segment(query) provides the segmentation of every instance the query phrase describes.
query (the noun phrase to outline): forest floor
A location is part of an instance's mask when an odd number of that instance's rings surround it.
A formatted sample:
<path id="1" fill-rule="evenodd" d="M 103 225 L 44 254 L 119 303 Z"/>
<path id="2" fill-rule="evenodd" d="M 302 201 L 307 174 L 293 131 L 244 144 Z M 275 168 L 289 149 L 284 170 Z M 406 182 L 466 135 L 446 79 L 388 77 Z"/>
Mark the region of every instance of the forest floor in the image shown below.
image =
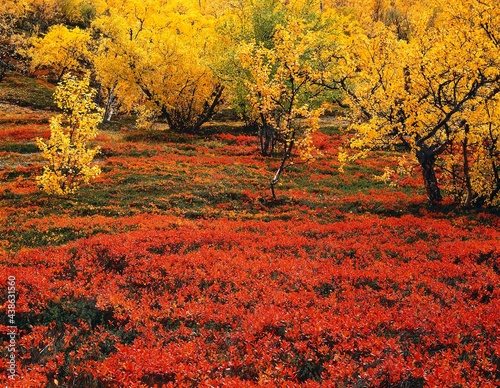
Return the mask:
<path id="1" fill-rule="evenodd" d="M 385 151 L 347 167 L 345 173 L 338 172 L 337 152 L 344 139 L 338 121 L 325 120 L 314 140 L 321 154 L 310 164 L 297 163 L 286 170 L 273 201 L 268 184 L 279 163 L 279 156 L 264 157 L 259 154 L 257 135 L 236 122 L 214 122 L 196 136 L 162 130 L 138 131 L 127 118 L 104 125 L 94 144 L 102 149 L 96 161 L 103 171 L 99 178 L 70 197 L 51 197 L 39 191 L 35 181 L 44 163 L 34 139 L 49 136 L 47 104 L 19 104 L 20 97 L 11 97 L 17 81 L 11 79 L 12 91 L 0 93 L 0 189 L 0 272 L 2 279 L 15 279 L 16 312 L 9 318 L 5 302 L 3 332 L 15 326 L 15 381 L 0 375 L 0 383 L 18 387 L 276 386 L 375 387 L 497 387 L 500 383 L 500 220 L 496 211 L 461 210 L 451 205 L 428 209 L 418 171 L 394 187 L 373 180 L 396 155 Z M 7 335 L 0 358 L 10 358 Z M 5 280 L 0 296 L 7 303 L 9 291 Z"/>

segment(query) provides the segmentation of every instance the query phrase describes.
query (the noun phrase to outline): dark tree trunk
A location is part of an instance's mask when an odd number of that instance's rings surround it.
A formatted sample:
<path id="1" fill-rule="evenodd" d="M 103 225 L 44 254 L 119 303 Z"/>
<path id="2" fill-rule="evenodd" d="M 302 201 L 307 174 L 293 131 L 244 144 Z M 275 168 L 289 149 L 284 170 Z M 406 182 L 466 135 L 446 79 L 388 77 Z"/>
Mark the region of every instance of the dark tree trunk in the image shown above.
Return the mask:
<path id="1" fill-rule="evenodd" d="M 422 169 L 422 173 L 429 205 L 435 205 L 442 201 L 442 197 L 435 172 L 435 168 L 436 154 L 431 150 L 427 148 L 423 147 L 416 153 L 417 158 Z"/>
<path id="2" fill-rule="evenodd" d="M 470 175 L 469 159 L 468 150 L 468 135 L 470 131 L 469 124 L 465 124 L 464 128 L 465 136 L 462 146 L 463 166 L 463 171 L 466 188 L 466 197 L 464 201 L 464 207 L 470 207 L 472 203 L 473 199 L 473 190 Z"/>
<path id="3" fill-rule="evenodd" d="M 261 119 L 262 123 L 259 130 L 259 136 L 261 151 L 262 156 L 268 156 L 273 153 L 276 142 L 276 132 L 275 128 L 268 124 L 263 114 L 261 114 Z"/>
<path id="4" fill-rule="evenodd" d="M 214 115 L 218 106 L 222 103 L 222 95 L 225 87 L 219 84 L 215 86 L 213 91 L 209 98 L 205 101 L 203 110 L 193 123 L 193 116 L 192 112 L 185 112 L 175 109 L 169 110 L 163 105 L 161 108 L 161 113 L 160 118 L 165 118 L 170 128 L 170 129 L 176 132 L 194 134 L 198 132 L 203 124 L 211 119 Z"/>
<path id="5" fill-rule="evenodd" d="M 57 83 L 61 82 L 63 75 L 66 73 L 67 67 L 63 67 L 63 68 L 59 74 L 56 81 L 57 81 Z"/>
<path id="6" fill-rule="evenodd" d="M 217 107 L 221 104 L 222 100 L 222 95 L 224 90 L 224 86 L 218 83 L 215 87 L 210 97 L 212 99 L 211 103 L 208 98 L 205 104 L 204 109 L 202 113 L 198 118 L 198 119 L 192 128 L 192 132 L 197 132 L 205 122 L 209 121 L 214 115 Z"/>

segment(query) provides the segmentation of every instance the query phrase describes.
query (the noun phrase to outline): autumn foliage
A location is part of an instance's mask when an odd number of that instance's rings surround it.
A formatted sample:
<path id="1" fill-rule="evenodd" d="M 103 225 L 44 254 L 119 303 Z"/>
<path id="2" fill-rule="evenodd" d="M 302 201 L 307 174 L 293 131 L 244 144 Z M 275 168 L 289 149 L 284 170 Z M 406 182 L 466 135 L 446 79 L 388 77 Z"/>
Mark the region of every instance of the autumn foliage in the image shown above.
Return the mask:
<path id="1" fill-rule="evenodd" d="M 160 144 L 138 132 L 134 134 L 106 132 L 97 138 L 102 150 L 101 168 L 106 172 L 98 178 L 94 189 L 80 191 L 79 200 L 52 201 L 38 193 L 31 178 L 37 171 L 36 165 L 3 172 L 2 213 L 2 279 L 15 275 L 18 289 L 17 320 L 18 329 L 19 387 L 60 386 L 92 387 L 215 386 L 430 386 L 495 387 L 499 382 L 499 326 L 498 215 L 485 213 L 473 215 L 427 211 L 420 205 L 424 196 L 401 195 L 400 189 L 378 184 L 366 191 L 347 191 L 357 181 L 370 182 L 371 175 L 382 172 L 390 157 L 382 155 L 358 165 L 349 181 L 338 175 L 336 157 L 341 137 L 322 123 L 322 130 L 314 134 L 314 140 L 324 155 L 316 161 L 321 171 L 310 176 L 307 167 L 296 167 L 281 187 L 282 194 L 294 201 L 270 202 L 263 179 L 272 167 L 259 154 L 255 135 L 214 132 L 205 140 L 194 136 L 164 138 Z M 411 191 L 424 189 L 417 179 L 399 183 Z M 41 130 L 26 127 L 21 130 L 38 137 Z M 188 172 L 198 170 L 193 180 Z"/>
<path id="2" fill-rule="evenodd" d="M 500 14 L 495 1 L 476 1 L 454 2 L 429 0 L 409 5 L 392 5 L 380 19 L 366 24 L 367 36 L 354 42 L 352 49 L 356 54 L 353 69 L 343 82 L 347 97 L 356 108 L 352 129 L 356 132 L 349 144 L 351 150 L 342 154 L 342 161 L 370 155 L 370 150 L 381 148 L 404 147 L 413 155 L 420 165 L 429 201 L 432 205 L 443 200 L 442 189 L 465 206 L 490 204 L 496 205 L 500 191 L 498 127 L 497 120 L 500 67 L 498 60 L 500 49 L 498 23 Z"/>
<path id="3" fill-rule="evenodd" d="M 87 183 L 101 173 L 100 168 L 92 162 L 99 149 L 90 147 L 89 142 L 97 136 L 97 128 L 102 119 L 102 112 L 93 101 L 96 91 L 90 88 L 88 76 L 82 80 L 78 80 L 66 74 L 55 92 L 55 100 L 62 113 L 51 118 L 50 126 L 51 136 L 46 142 L 41 138 L 37 138 L 37 144 L 48 163 L 43 167 L 43 174 L 37 177 L 38 184 L 44 191 L 50 194 L 66 195 L 75 193 L 82 183 Z"/>
<path id="4" fill-rule="evenodd" d="M 84 70 L 91 72 L 107 122 L 116 114 L 133 113 L 139 128 L 151 129 L 157 120 L 165 122 L 170 130 L 196 133 L 222 108 L 236 109 L 248 123 L 259 126 L 262 155 L 272 154 L 278 142 L 284 156 L 271 183 L 272 190 L 286 165 L 287 154 L 311 155 L 310 132 L 315 130 L 314 118 L 333 105 L 350 117 L 349 136 L 340 155 L 342 164 L 373 155 L 373 151 L 397 149 L 419 164 L 429 203 L 434 206 L 449 197 L 466 207 L 497 206 L 500 192 L 500 158 L 498 119 L 500 15 L 495 0 L 468 0 L 459 4 L 450 0 L 400 1 L 376 0 L 326 1 L 310 0 L 282 1 L 270 0 L 225 2 L 132 0 L 86 2 L 76 1 L 31 0 L 21 3 L 9 0 L 0 18 L 0 28 L 6 35 L 0 54 L 2 74 L 19 64 L 29 62 L 33 73 L 46 72 L 58 81 L 67 71 Z M 392 181 L 403 170 L 395 165 L 388 165 L 381 179 Z"/>
<path id="5" fill-rule="evenodd" d="M 449 0 L 296 0 L 174 1 L 146 0 L 71 1 L 31 0 L 7 2 L 0 14 L 0 31 L 8 32 L 0 43 L 0 222 L 0 330 L 3 334 L 0 363 L 15 358 L 15 374 L 0 372 L 1 386 L 101 388 L 122 387 L 494 387 L 500 386 L 500 220 L 497 206 L 500 189 L 498 127 L 499 63 L 498 5 L 492 0 L 453 2 Z M 272 134 L 275 147 L 263 147 L 255 128 L 233 120 L 235 112 Z M 46 99 L 54 91 L 55 107 L 49 111 Z"/>
<path id="6" fill-rule="evenodd" d="M 20 279 L 19 323 L 23 326 L 18 349 L 22 359 L 19 387 L 46 385 L 53 379 L 70 386 L 205 386 L 221 384 L 255 386 L 297 386 L 363 385 L 461 386 L 494 387 L 498 382 L 499 336 L 497 231 L 477 234 L 443 220 L 424 220 L 410 216 L 383 219 L 359 217 L 326 225 L 311 223 L 244 221 L 183 221 L 168 216 L 143 219 L 141 230 L 117 235 L 101 235 L 57 248 L 23 250 L 11 258 L 24 270 L 8 270 Z"/>

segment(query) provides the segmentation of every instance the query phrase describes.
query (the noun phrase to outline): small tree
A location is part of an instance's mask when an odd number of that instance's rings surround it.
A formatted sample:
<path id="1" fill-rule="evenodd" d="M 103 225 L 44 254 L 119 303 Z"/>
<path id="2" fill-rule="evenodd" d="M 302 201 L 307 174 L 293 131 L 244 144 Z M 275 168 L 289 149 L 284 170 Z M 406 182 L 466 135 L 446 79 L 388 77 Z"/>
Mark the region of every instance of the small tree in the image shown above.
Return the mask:
<path id="1" fill-rule="evenodd" d="M 315 151 L 311 136 L 318 128 L 319 117 L 323 112 L 327 103 L 335 101 L 339 96 L 335 83 L 325 81 L 333 79 L 339 67 L 338 63 L 341 57 L 343 34 L 340 27 L 343 20 L 337 15 L 331 15 L 327 24 L 320 23 L 309 24 L 293 19 L 284 27 L 278 26 L 274 35 L 272 48 L 268 48 L 261 44 L 254 43 L 243 45 L 240 50 L 241 65 L 250 73 L 250 80 L 246 83 L 249 90 L 248 96 L 255 115 L 258 117 L 260 127 L 268 136 L 263 136 L 262 153 L 265 155 L 271 152 L 276 138 L 282 146 L 281 162 L 270 184 L 272 195 L 275 199 L 275 187 L 291 156 L 293 151 L 297 150 L 300 157 L 305 161 L 313 158 Z"/>
<path id="2" fill-rule="evenodd" d="M 89 148 L 88 142 L 96 137 L 98 124 L 102 121 L 102 110 L 94 103 L 95 91 L 89 85 L 89 75 L 82 79 L 77 79 L 69 75 L 64 75 L 62 81 L 57 87 L 54 98 L 57 105 L 63 112 L 52 118 L 50 124 L 51 135 L 47 141 L 37 137 L 37 144 L 43 153 L 43 157 L 49 161 L 48 165 L 44 167 L 42 175 L 36 178 L 41 189 L 50 194 L 65 195 L 74 193 L 82 183 L 87 183 L 101 173 L 100 168 L 96 165 L 92 165 L 92 160 L 99 151 L 99 147 Z"/>

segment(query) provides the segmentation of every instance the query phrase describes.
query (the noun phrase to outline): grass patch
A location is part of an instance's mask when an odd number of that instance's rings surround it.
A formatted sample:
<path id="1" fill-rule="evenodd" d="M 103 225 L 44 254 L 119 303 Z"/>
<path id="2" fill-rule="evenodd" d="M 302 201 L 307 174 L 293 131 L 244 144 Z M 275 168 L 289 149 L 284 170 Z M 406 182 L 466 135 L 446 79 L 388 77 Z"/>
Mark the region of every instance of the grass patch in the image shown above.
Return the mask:
<path id="1" fill-rule="evenodd" d="M 40 150 L 36 144 L 31 142 L 25 143 L 12 143 L 8 143 L 0 144 L 0 151 L 16 153 L 21 154 L 25 154 L 38 153 L 41 151 Z"/>
<path id="2" fill-rule="evenodd" d="M 37 80 L 33 78 L 27 77 L 15 72 L 8 72 L 5 77 L 0 83 L 0 100 L 16 104 L 20 106 L 27 106 L 39 109 L 56 109 L 56 106 L 53 101 L 53 95 L 55 87 L 47 83 Z"/>
<path id="3" fill-rule="evenodd" d="M 60 228 L 52 228 L 46 231 L 40 231 L 35 229 L 23 230 L 12 230 L 4 234 L 11 244 L 11 248 L 15 250 L 22 247 L 41 247 L 62 245 L 70 241 L 73 241 L 79 238 L 85 237 L 89 234 L 67 227 Z"/>
<path id="4" fill-rule="evenodd" d="M 136 142 L 159 143 L 163 143 L 172 142 L 182 144 L 195 142 L 197 138 L 195 135 L 185 134 L 172 131 L 168 130 L 135 130 L 124 136 L 124 140 L 128 142 Z"/>
<path id="5" fill-rule="evenodd" d="M 340 136 L 342 133 L 342 131 L 339 125 L 327 125 L 320 127 L 320 129 L 319 129 L 321 133 L 332 136 Z"/>

